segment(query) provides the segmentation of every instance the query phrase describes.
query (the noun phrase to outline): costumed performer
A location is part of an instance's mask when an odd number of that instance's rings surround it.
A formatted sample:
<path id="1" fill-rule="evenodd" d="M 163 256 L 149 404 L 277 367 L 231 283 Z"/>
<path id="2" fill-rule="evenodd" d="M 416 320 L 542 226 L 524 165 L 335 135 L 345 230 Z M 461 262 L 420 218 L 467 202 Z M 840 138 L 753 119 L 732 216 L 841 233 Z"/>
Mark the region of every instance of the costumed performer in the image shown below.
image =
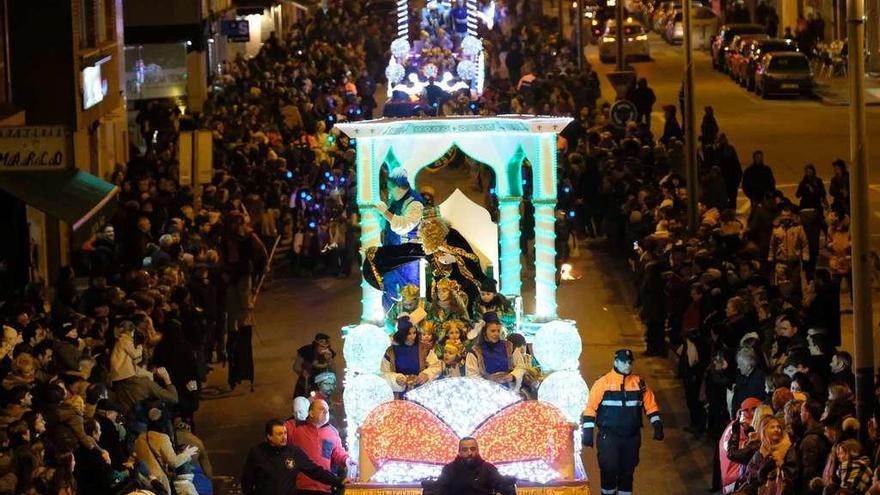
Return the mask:
<path id="1" fill-rule="evenodd" d="M 381 236 L 382 246 L 397 246 L 417 241 L 420 222 L 423 214 L 424 201 L 419 194 L 410 187 L 406 170 L 400 166 L 390 171 L 386 184 L 390 205 L 380 201 L 376 206 L 377 211 L 381 214 L 385 221 Z M 398 298 L 398 291 L 404 286 L 410 284 L 418 286 L 419 282 L 419 264 L 415 259 L 397 266 L 383 274 L 383 308 L 387 312 Z"/>
<path id="2" fill-rule="evenodd" d="M 508 328 L 515 328 L 516 316 L 513 305 L 509 299 L 497 291 L 497 283 L 493 278 L 488 277 L 481 283 L 480 292 L 480 297 L 475 303 L 475 314 L 484 314 L 488 312 L 494 312 L 498 314 L 504 326 Z"/>
<path id="3" fill-rule="evenodd" d="M 428 351 L 420 342 L 417 330 L 408 317 L 404 316 L 399 319 L 397 325 L 397 330 L 392 338 L 393 342 L 386 352 L 381 364 L 381 375 L 387 382 L 396 395 L 405 392 L 425 383 L 430 379 L 430 375 L 424 372 L 428 367 L 427 359 Z"/>
<path id="4" fill-rule="evenodd" d="M 458 377 L 462 377 L 467 376 L 465 361 L 464 356 L 466 351 L 463 344 L 450 341 L 443 346 L 442 371 L 439 378 Z"/>
<path id="5" fill-rule="evenodd" d="M 514 347 L 510 342 L 501 339 L 501 333 L 502 325 L 496 313 L 488 311 L 483 317 L 483 325 L 479 339 L 472 347 L 466 358 L 467 376 L 480 377 L 507 386 L 515 391 L 519 390 L 524 376 L 528 370 L 528 365 L 522 352 L 514 352 Z"/>
<path id="6" fill-rule="evenodd" d="M 432 304 L 428 315 L 428 319 L 442 326 L 451 321 L 460 321 L 465 322 L 469 321 L 469 313 L 467 310 L 468 300 L 468 296 L 462 291 L 458 282 L 449 278 L 442 278 L 434 282 L 432 288 Z"/>
<path id="7" fill-rule="evenodd" d="M 362 270 L 364 278 L 371 286 L 388 294 L 389 284 L 399 284 L 399 277 L 394 277 L 393 272 L 399 267 L 426 257 L 429 264 L 433 280 L 448 278 L 458 283 L 458 288 L 467 296 L 463 303 L 464 319 L 469 320 L 468 308 L 470 303 L 478 298 L 481 284 L 487 278 L 482 269 L 479 259 L 465 238 L 446 221 L 439 216 L 437 208 L 424 209 L 425 213 L 418 227 L 417 238 L 422 243 L 408 242 L 396 245 L 366 248 Z M 394 288 L 394 297 L 399 289 Z M 416 268 L 416 280 L 418 280 L 418 273 Z"/>
<path id="8" fill-rule="evenodd" d="M 397 319 L 401 316 L 413 316 L 418 314 L 427 315 L 430 306 L 426 298 L 420 297 L 420 290 L 417 284 L 409 284 L 400 288 L 399 293 L 400 300 L 394 303 L 388 311 L 386 315 L 386 326 L 390 333 L 394 332 Z"/>

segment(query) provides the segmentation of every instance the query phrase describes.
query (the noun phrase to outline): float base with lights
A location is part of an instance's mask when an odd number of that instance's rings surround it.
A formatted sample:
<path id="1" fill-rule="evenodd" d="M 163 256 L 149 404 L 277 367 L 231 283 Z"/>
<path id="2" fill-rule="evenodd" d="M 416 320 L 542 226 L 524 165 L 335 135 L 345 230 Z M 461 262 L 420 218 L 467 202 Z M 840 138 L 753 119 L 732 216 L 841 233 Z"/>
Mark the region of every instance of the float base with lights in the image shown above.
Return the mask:
<path id="1" fill-rule="evenodd" d="M 406 394 L 406 400 L 395 400 L 391 388 L 380 375 L 380 364 L 390 340 L 385 330 L 381 294 L 363 280 L 361 323 L 343 328 L 346 369 L 344 389 L 348 449 L 359 463 L 356 481 L 346 491 L 360 495 L 406 495 L 420 493 L 419 480 L 438 476 L 441 466 L 456 457 L 458 440 L 466 436 L 477 437 L 483 457 L 496 465 L 502 473 L 521 480 L 518 493 L 579 495 L 590 493 L 580 455 L 580 419 L 587 400 L 587 386 L 579 372 L 581 341 L 575 322 L 556 317 L 555 223 L 557 134 L 570 122 L 570 118 L 512 115 L 507 116 L 415 119 L 386 119 L 339 124 L 340 130 L 356 141 L 357 199 L 361 215 L 361 243 L 364 248 L 380 245 L 381 217 L 375 207 L 380 198 L 380 170 L 383 164 L 389 168 L 404 167 L 411 178 L 454 146 L 471 158 L 494 169 L 500 216 L 498 224 L 492 223 L 486 210 L 475 204 L 456 209 L 452 203 L 469 201 L 458 192 L 440 206 L 441 215 L 467 238 L 481 258 L 498 282 L 503 295 L 521 297 L 520 206 L 522 199 L 522 164 L 525 159 L 532 165 L 535 215 L 535 313 L 518 318 L 516 329 L 528 339 L 544 374 L 536 401 L 522 401 L 519 395 L 497 384 L 479 378 L 449 378 L 429 383 Z M 474 207 L 482 210 L 485 223 L 474 228 Z M 493 239 L 489 246 L 479 244 L 484 236 Z"/>

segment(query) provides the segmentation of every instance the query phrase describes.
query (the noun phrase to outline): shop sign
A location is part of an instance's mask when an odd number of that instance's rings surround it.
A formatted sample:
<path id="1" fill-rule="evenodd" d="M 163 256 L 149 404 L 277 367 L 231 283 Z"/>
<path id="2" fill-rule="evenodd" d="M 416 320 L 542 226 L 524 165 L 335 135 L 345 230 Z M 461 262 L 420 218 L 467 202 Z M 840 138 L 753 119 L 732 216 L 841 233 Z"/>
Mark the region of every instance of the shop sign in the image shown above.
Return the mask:
<path id="1" fill-rule="evenodd" d="M 72 140 L 69 132 L 62 126 L 21 126 L 19 127 L 0 127 L 0 172 L 62 170 L 73 166 Z"/>

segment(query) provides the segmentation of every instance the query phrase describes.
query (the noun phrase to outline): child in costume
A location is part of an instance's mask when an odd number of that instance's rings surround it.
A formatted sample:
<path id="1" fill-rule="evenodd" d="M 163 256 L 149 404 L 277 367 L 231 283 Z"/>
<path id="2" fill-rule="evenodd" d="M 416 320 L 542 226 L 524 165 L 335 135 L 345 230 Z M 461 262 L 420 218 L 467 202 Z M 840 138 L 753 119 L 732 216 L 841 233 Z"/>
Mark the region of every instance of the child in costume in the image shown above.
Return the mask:
<path id="1" fill-rule="evenodd" d="M 464 357 L 465 351 L 463 344 L 450 341 L 443 346 L 442 365 L 442 372 L 439 378 L 456 377 L 465 377 L 467 373 Z"/>
<path id="2" fill-rule="evenodd" d="M 506 328 L 514 328 L 516 315 L 512 303 L 503 295 L 497 292 L 497 286 L 495 280 L 490 277 L 481 282 L 479 300 L 475 302 L 475 306 L 474 313 L 482 315 L 488 312 L 495 312 L 499 317 Z"/>
<path id="3" fill-rule="evenodd" d="M 420 291 L 419 287 L 413 284 L 407 284 L 399 290 L 400 300 L 394 303 L 386 315 L 386 327 L 389 334 L 394 333 L 397 320 L 402 316 L 412 316 L 414 313 L 427 312 L 430 306 L 428 301 L 424 298 L 420 297 Z"/>
<path id="4" fill-rule="evenodd" d="M 443 278 L 434 282 L 433 287 L 433 296 L 428 315 L 428 319 L 436 323 L 441 325 L 447 321 L 455 319 L 463 321 L 469 321 L 468 312 L 468 297 L 460 288 L 459 284 L 455 280 L 448 278 Z"/>

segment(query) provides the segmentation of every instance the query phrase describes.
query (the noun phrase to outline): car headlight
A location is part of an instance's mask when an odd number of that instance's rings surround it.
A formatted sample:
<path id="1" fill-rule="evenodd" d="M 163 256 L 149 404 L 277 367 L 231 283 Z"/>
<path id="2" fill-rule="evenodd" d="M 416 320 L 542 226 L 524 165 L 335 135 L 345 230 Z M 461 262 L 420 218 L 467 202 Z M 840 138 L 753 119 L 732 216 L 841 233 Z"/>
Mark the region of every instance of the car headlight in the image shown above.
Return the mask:
<path id="1" fill-rule="evenodd" d="M 648 38 L 648 36 L 644 34 L 643 34 L 635 37 L 636 40 L 641 41 L 646 41 Z"/>
<path id="2" fill-rule="evenodd" d="M 607 37 L 603 37 L 603 43 L 612 43 L 616 42 L 616 40 L 615 38 L 610 36 L 605 36 Z"/>

